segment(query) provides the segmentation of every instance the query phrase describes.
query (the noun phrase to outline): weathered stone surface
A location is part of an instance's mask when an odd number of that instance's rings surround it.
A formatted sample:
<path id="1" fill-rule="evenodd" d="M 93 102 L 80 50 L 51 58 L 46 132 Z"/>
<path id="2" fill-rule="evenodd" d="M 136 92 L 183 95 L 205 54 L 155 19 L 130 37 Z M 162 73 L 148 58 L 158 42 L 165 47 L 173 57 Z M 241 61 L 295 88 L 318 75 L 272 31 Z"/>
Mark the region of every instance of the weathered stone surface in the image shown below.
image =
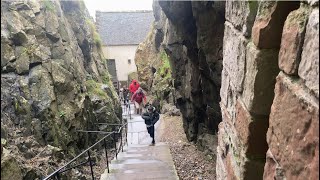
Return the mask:
<path id="1" fill-rule="evenodd" d="M 285 179 L 284 175 L 284 171 L 280 166 L 279 164 L 275 159 L 270 150 L 268 150 L 266 154 L 266 163 L 265 163 L 263 179 L 269 180 L 273 179 L 282 180 L 280 179 Z"/>
<path id="2" fill-rule="evenodd" d="M 222 152 L 221 154 L 220 149 L 221 148 L 217 147 L 217 151 L 216 154 L 217 152 L 216 168 L 216 179 L 219 180 L 223 180 L 227 179 L 227 171 L 225 165 L 223 161 L 223 158 L 221 156 Z"/>
<path id="3" fill-rule="evenodd" d="M 319 176 L 319 127 L 319 100 L 310 94 L 300 81 L 293 80 L 281 72 L 277 78 L 275 90 L 275 96 L 270 115 L 270 123 L 267 135 L 267 141 L 271 152 L 276 160 L 285 171 L 285 177 L 288 179 L 304 179 L 305 177 L 309 177 L 309 179 L 317 179 Z M 267 168 L 270 165 L 266 165 Z"/>
<path id="4" fill-rule="evenodd" d="M 237 95 L 233 90 L 230 83 L 231 80 L 230 79 L 228 72 L 224 69 L 222 72 L 222 85 L 220 90 L 220 94 L 221 100 L 220 107 L 222 103 L 226 108 L 227 113 L 233 118 L 235 117 L 235 107 L 237 96 Z"/>
<path id="5" fill-rule="evenodd" d="M 319 6 L 319 0 L 307 0 L 308 3 L 312 6 Z"/>
<path id="6" fill-rule="evenodd" d="M 32 47 L 31 52 L 32 50 L 32 56 L 31 63 L 43 62 L 49 60 L 51 55 L 51 52 L 49 47 L 44 46 L 40 44 L 37 46 Z"/>
<path id="7" fill-rule="evenodd" d="M 223 62 L 223 66 L 230 76 L 230 80 L 231 84 L 232 85 L 234 90 L 241 92 L 243 89 L 242 85 L 243 83 L 245 72 L 246 56 L 245 58 L 247 41 L 244 37 L 238 30 L 234 29 L 230 23 L 226 22 L 225 23 L 224 41 L 223 46 L 223 55 L 224 59 Z"/>
<path id="8" fill-rule="evenodd" d="M 199 49 L 198 55 L 199 67 L 203 76 L 202 81 L 203 87 L 205 94 L 203 95 L 211 98 L 206 102 L 214 102 L 217 100 L 210 95 L 217 94 L 218 88 L 220 88 L 221 84 L 222 59 L 223 55 L 222 51 L 223 45 L 223 39 L 224 23 L 225 1 L 216 2 L 209 1 L 207 2 L 194 1 L 191 3 L 193 15 L 195 19 L 197 28 L 197 45 Z M 213 106 L 213 104 L 210 105 Z"/>
<path id="9" fill-rule="evenodd" d="M 308 8 L 304 6 L 303 6 L 296 10 L 291 12 L 288 16 L 285 22 L 285 24 L 283 30 L 281 41 L 281 45 L 279 55 L 279 68 L 285 72 L 285 73 L 290 74 L 290 75 L 297 74 L 298 70 L 298 66 L 300 62 L 303 43 L 305 30 L 306 25 L 308 17 Z"/>
<path id="10" fill-rule="evenodd" d="M 245 152 L 247 156 L 247 157 L 255 159 L 256 158 L 264 159 L 265 155 L 267 151 L 268 147 L 266 140 L 266 135 L 268 127 L 268 116 L 264 117 L 259 117 L 259 118 L 251 116 L 250 114 L 245 107 L 243 103 L 238 100 L 236 106 L 236 113 L 235 128 L 238 134 L 238 136 L 240 140 L 245 148 Z"/>
<path id="11" fill-rule="evenodd" d="M 74 129 L 96 129 L 96 121 L 119 123 L 122 113 L 105 65 L 100 52 L 93 40 L 93 32 L 85 21 L 89 21 L 89 14 L 84 12 L 86 6 L 80 6 L 78 1 L 1 1 L 1 7 L 1 101 L 1 125 L 7 127 L 4 132 L 7 139 L 6 147 L 17 160 L 14 168 L 21 168 L 21 172 L 12 170 L 13 175 L 9 173 L 2 173 L 1 179 L 34 179 L 42 177 L 48 174 L 47 170 L 58 166 L 57 162 L 64 164 L 68 159 L 61 154 L 49 153 L 41 154 L 41 160 L 32 159 L 41 152 L 47 144 L 59 148 L 71 157 L 78 153 L 91 142 L 95 142 L 99 136 L 89 136 L 85 134 L 77 134 Z M 34 146 L 29 144 L 28 138 L 33 138 L 40 145 Z M 3 165 L 1 160 L 1 171 L 12 168 L 10 164 Z M 100 89 L 101 84 L 107 84 L 110 88 L 106 91 Z M 91 77 L 91 84 L 86 82 Z M 64 6 L 70 5 L 68 11 Z M 88 46 L 82 45 L 85 40 Z M 87 80 L 85 74 L 90 75 Z"/>
<path id="12" fill-rule="evenodd" d="M 4 43 L 1 43 L 1 68 L 2 68 L 7 65 L 9 61 L 14 61 L 12 60 L 16 59 L 13 48 L 9 45 Z"/>
<path id="13" fill-rule="evenodd" d="M 300 2 L 296 2 L 290 1 L 291 2 L 277 1 L 260 1 L 256 19 L 255 20 L 252 30 L 252 38 L 254 43 L 257 47 L 262 49 L 279 48 L 280 46 L 283 25 L 288 14 L 293 10 L 298 8 Z"/>
<path id="14" fill-rule="evenodd" d="M 37 114 L 48 108 L 50 108 L 51 103 L 56 99 L 53 85 L 51 82 L 50 76 L 48 72 L 41 66 L 37 66 L 33 68 L 32 68 L 30 72 L 30 77 L 29 81 L 30 89 L 31 96 L 33 100 L 33 104 L 35 108 L 35 113 Z"/>
<path id="15" fill-rule="evenodd" d="M 16 70 L 17 74 L 24 74 L 28 73 L 29 69 L 29 64 L 30 60 L 29 59 L 29 55 L 25 52 L 21 54 L 20 55 L 15 62 L 16 64 Z"/>
<path id="16" fill-rule="evenodd" d="M 313 10 L 309 17 L 308 23 L 307 25 L 303 49 L 301 60 L 299 67 L 298 73 L 301 78 L 304 79 L 306 86 L 315 93 L 316 96 L 319 97 L 319 9 L 314 9 L 316 10 Z"/>
<path id="17" fill-rule="evenodd" d="M 46 34 L 48 38 L 54 42 L 56 42 L 58 41 L 60 37 L 59 32 L 59 21 L 57 16 L 54 11 L 46 11 L 45 17 L 46 15 L 45 22 Z M 53 2 L 48 2 L 51 3 Z"/>
<path id="18" fill-rule="evenodd" d="M 6 180 L 18 179 L 22 179 L 23 177 L 22 172 L 18 163 L 16 159 L 10 155 L 8 154 L 6 155 L 3 156 L 5 157 L 1 157 L 1 179 Z"/>
<path id="19" fill-rule="evenodd" d="M 230 119 L 226 118 L 224 120 L 224 121 L 219 124 L 218 141 L 218 149 L 217 160 L 219 160 L 219 156 L 221 157 L 223 165 L 221 166 L 224 166 L 226 170 L 226 174 L 220 174 L 220 177 L 227 177 L 227 179 L 237 178 L 241 179 L 243 175 L 243 170 L 244 172 L 243 166 L 245 162 L 244 156 L 242 151 L 243 149 L 239 140 L 237 136 L 236 131 L 232 124 L 233 124 Z M 226 115 L 223 115 L 223 117 L 227 117 Z M 218 161 L 217 164 L 219 163 Z"/>
<path id="20" fill-rule="evenodd" d="M 19 32 L 22 32 L 23 26 L 24 25 L 20 22 L 19 18 L 20 14 L 19 16 L 18 12 L 14 11 L 13 12 L 9 14 L 9 13 L 4 14 L 4 15 L 6 18 L 7 26 L 9 30 L 10 28 L 10 33 L 15 34 Z"/>
<path id="21" fill-rule="evenodd" d="M 170 115 L 171 116 L 181 116 L 181 114 L 180 110 L 175 107 L 174 105 L 170 104 L 166 104 L 162 106 L 161 113 Z"/>
<path id="22" fill-rule="evenodd" d="M 246 37 L 250 37 L 252 28 L 255 18 L 258 8 L 258 2 L 256 1 L 237 1 L 231 0 L 233 1 L 226 1 L 226 20 L 228 21 Z"/>
<path id="23" fill-rule="evenodd" d="M 279 71 L 278 66 L 278 50 L 259 50 L 255 47 L 253 43 L 249 43 L 247 47 L 246 61 L 246 74 L 244 84 L 244 90 L 242 95 L 244 103 L 250 112 L 255 114 L 266 115 L 270 114 L 270 109 L 272 102 L 274 94 L 273 89 L 274 89 L 275 79 Z"/>

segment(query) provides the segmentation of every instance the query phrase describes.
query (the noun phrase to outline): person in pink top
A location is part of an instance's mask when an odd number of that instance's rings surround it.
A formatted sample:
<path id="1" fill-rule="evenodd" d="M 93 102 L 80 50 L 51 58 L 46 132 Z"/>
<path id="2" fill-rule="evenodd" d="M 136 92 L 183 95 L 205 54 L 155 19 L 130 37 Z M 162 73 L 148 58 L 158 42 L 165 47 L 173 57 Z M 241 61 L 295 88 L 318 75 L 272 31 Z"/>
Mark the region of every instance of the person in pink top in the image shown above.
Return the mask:
<path id="1" fill-rule="evenodd" d="M 143 92 L 141 87 L 138 88 L 138 89 L 133 95 L 131 99 L 132 103 L 133 101 L 135 106 L 136 112 L 136 113 L 141 115 L 142 113 L 143 104 L 146 104 L 146 100 L 147 102 L 145 94 Z"/>

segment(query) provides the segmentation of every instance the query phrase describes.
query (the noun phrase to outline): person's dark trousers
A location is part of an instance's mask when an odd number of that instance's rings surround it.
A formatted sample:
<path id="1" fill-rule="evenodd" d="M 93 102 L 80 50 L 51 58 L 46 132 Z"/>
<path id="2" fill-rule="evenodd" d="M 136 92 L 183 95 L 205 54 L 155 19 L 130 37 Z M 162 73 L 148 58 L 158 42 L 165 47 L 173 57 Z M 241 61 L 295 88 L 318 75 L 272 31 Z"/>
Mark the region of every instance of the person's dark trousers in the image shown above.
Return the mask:
<path id="1" fill-rule="evenodd" d="M 154 137 L 154 126 L 149 127 L 147 128 L 148 132 L 153 140 L 152 143 L 154 143 L 155 142 Z"/>

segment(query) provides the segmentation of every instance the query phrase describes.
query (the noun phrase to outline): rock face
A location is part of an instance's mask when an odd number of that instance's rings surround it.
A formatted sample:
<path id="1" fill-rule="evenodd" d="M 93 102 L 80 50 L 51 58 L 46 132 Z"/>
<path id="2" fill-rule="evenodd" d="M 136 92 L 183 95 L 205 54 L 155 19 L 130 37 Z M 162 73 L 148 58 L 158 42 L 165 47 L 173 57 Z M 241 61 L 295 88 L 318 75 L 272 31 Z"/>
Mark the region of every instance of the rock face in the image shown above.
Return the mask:
<path id="1" fill-rule="evenodd" d="M 165 30 L 167 19 L 164 14 L 161 10 L 160 6 L 155 2 L 154 5 L 154 12 L 155 20 L 145 41 L 138 46 L 135 56 L 135 60 L 137 67 L 138 71 L 139 82 L 141 83 L 141 87 L 147 91 L 150 102 L 157 107 L 157 109 L 163 113 L 164 108 L 162 107 L 166 104 L 174 105 L 175 101 L 172 72 L 170 63 L 168 55 L 161 44 L 163 40 L 164 36 L 163 31 Z"/>
<path id="2" fill-rule="evenodd" d="M 221 82 L 222 58 L 222 49 L 224 22 L 224 2 L 183 2 L 159 1 L 159 5 L 167 18 L 166 28 L 162 30 L 165 35 L 162 45 L 169 57 L 172 67 L 172 73 L 174 81 L 176 105 L 180 110 L 182 114 L 184 122 L 184 128 L 187 136 L 190 141 L 197 141 L 197 137 L 201 134 L 214 134 L 217 130 L 218 124 L 221 120 L 221 115 L 218 102 L 220 101 L 219 92 Z"/>
<path id="3" fill-rule="evenodd" d="M 101 55 L 93 23 L 83 3 L 79 1 L 2 1 L 1 6 L 1 110 L 1 138 L 6 139 L 8 143 L 3 148 L 11 153 L 4 154 L 1 163 L 1 172 L 5 171 L 1 178 L 10 178 L 13 172 L 18 179 L 25 178 L 33 179 L 48 174 L 49 167 L 55 168 L 60 160 L 71 158 L 97 139 L 96 135 L 89 136 L 84 133 L 77 132 L 77 130 L 96 130 L 100 128 L 93 123 L 100 122 L 120 122 L 121 116 L 121 108 L 119 104 L 108 74 L 106 65 Z M 48 145 L 60 150 L 56 156 L 54 151 L 43 151 L 48 153 L 40 153 Z"/>
<path id="4" fill-rule="evenodd" d="M 199 148 L 207 147 L 205 142 L 213 142 L 218 128 L 218 124 L 221 120 L 221 114 L 219 106 L 220 99 L 219 94 L 221 83 L 222 59 L 222 49 L 224 22 L 225 2 L 192 2 L 154 1 L 153 7 L 154 11 L 155 21 L 148 37 L 146 41 L 140 45 L 136 53 L 136 63 L 138 68 L 139 78 L 149 91 L 156 99 L 160 99 L 160 107 L 165 103 L 175 104 L 179 109 L 183 117 L 185 131 L 188 139 L 196 142 L 200 138 Z M 211 153 L 215 151 L 212 146 Z"/>

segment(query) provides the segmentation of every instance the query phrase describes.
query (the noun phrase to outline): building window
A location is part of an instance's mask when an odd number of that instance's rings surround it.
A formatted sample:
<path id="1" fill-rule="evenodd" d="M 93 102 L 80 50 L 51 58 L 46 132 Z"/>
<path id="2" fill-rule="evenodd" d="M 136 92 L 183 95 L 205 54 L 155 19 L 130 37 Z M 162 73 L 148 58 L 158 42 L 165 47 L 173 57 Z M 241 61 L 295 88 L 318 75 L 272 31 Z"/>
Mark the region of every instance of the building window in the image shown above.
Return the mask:
<path id="1" fill-rule="evenodd" d="M 131 64 L 131 59 L 128 59 L 128 64 Z"/>

